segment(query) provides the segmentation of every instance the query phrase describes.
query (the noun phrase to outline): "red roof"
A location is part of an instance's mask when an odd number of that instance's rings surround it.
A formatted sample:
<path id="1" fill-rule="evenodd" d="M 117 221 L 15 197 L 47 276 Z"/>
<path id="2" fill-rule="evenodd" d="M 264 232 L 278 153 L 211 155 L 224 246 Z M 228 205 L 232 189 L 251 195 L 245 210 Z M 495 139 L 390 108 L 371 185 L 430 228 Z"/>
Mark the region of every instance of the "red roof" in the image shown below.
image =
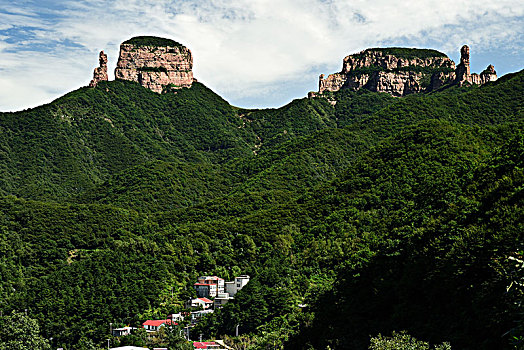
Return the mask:
<path id="1" fill-rule="evenodd" d="M 172 320 L 168 319 L 164 320 L 148 320 L 143 323 L 143 326 L 149 326 L 158 327 L 163 324 L 171 324 L 172 322 Z M 174 323 L 175 325 L 177 324 L 175 323 Z"/>
<path id="2" fill-rule="evenodd" d="M 214 284 L 200 283 L 196 283 L 193 285 L 208 286 L 215 286 Z"/>
<path id="3" fill-rule="evenodd" d="M 215 342 L 193 342 L 193 345 L 195 349 L 207 349 L 209 345 L 210 346 L 214 346 L 219 345 Z"/>
<path id="4" fill-rule="evenodd" d="M 209 299 L 204 297 L 205 298 L 197 298 L 200 300 L 204 302 L 205 303 L 213 303 L 213 301 Z"/>

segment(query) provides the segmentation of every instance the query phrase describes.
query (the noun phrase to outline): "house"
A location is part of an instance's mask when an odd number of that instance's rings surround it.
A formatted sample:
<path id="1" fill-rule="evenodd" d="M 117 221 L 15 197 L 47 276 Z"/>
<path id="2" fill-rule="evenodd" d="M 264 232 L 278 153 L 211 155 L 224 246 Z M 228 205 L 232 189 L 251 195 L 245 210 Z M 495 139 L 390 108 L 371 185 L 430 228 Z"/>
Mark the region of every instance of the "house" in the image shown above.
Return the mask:
<path id="1" fill-rule="evenodd" d="M 136 327 L 130 327 L 126 326 L 126 327 L 112 329 L 112 335 L 116 337 L 120 337 L 129 335 L 130 333 L 131 335 L 131 331 L 136 330 Z"/>
<path id="2" fill-rule="evenodd" d="M 193 285 L 199 297 L 215 297 L 219 292 L 222 293 L 224 292 L 224 279 L 216 276 L 201 276 L 197 278 L 198 282 Z"/>
<path id="3" fill-rule="evenodd" d="M 214 310 L 210 309 L 206 310 L 203 310 L 195 311 L 191 313 L 191 323 L 194 324 L 198 323 L 199 320 L 205 316 L 214 312 Z"/>
<path id="4" fill-rule="evenodd" d="M 168 315 L 168 319 L 169 319 L 173 322 L 179 322 L 184 320 L 184 316 L 183 314 L 179 312 L 180 313 L 172 314 Z"/>
<path id="5" fill-rule="evenodd" d="M 241 275 L 237 277 L 236 276 L 234 281 L 229 282 L 225 282 L 225 292 L 229 294 L 232 297 L 234 297 L 236 293 L 240 290 L 249 282 L 250 278 L 250 276 L 246 275 Z"/>
<path id="6" fill-rule="evenodd" d="M 229 293 L 218 293 L 216 298 L 214 300 L 214 307 L 215 309 L 220 308 L 228 302 L 234 298 L 229 295 Z"/>
<path id="7" fill-rule="evenodd" d="M 124 346 L 120 347 L 110 348 L 110 350 L 145 350 L 145 348 L 144 347 L 128 346 Z"/>
<path id="8" fill-rule="evenodd" d="M 189 300 L 186 304 L 186 308 L 199 309 L 207 309 L 213 306 L 213 301 L 207 298 L 197 298 Z"/>
<path id="9" fill-rule="evenodd" d="M 170 319 L 167 319 L 163 320 L 148 320 L 146 321 L 142 324 L 144 329 L 149 332 L 154 332 L 158 331 L 161 327 L 172 324 L 177 325 Z"/>

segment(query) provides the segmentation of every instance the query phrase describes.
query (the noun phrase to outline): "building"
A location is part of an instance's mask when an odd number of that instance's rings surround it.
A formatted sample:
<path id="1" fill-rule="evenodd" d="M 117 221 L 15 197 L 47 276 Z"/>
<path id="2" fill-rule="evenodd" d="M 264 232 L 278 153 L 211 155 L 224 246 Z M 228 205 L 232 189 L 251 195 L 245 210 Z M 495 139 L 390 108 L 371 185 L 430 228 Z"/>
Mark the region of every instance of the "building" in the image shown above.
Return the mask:
<path id="1" fill-rule="evenodd" d="M 168 315 L 168 319 L 169 319 L 173 322 L 179 322 L 184 320 L 184 314 L 180 313 L 172 314 Z"/>
<path id="2" fill-rule="evenodd" d="M 146 321 L 142 324 L 144 329 L 149 332 L 154 332 L 158 331 L 161 327 L 168 325 L 174 324 L 177 325 L 170 319 L 166 319 L 164 320 L 148 320 Z"/>
<path id="3" fill-rule="evenodd" d="M 228 302 L 234 298 L 227 293 L 218 293 L 216 298 L 214 300 L 214 308 L 216 309 L 220 308 Z"/>
<path id="4" fill-rule="evenodd" d="M 224 348 L 219 344 L 216 342 L 213 341 L 209 342 L 193 342 L 193 347 L 196 349 L 210 349 L 219 350 Z"/>
<path id="5" fill-rule="evenodd" d="M 237 277 L 236 276 L 234 281 L 229 282 L 225 282 L 225 292 L 229 294 L 230 297 L 234 297 L 238 291 L 242 289 L 249 281 L 250 280 L 250 276 L 246 275 L 241 275 Z"/>
<path id="6" fill-rule="evenodd" d="M 197 298 L 189 300 L 186 304 L 186 308 L 199 309 L 207 309 L 213 306 L 213 301 L 207 298 Z"/>
<path id="7" fill-rule="evenodd" d="M 131 330 L 132 331 L 136 329 L 136 327 L 124 327 L 120 328 L 116 328 L 112 329 L 112 335 L 116 337 L 120 337 L 125 336 L 131 334 Z"/>
<path id="8" fill-rule="evenodd" d="M 205 316 L 214 312 L 214 310 L 210 309 L 206 309 L 208 310 L 202 310 L 196 311 L 191 313 L 191 323 L 194 324 L 198 323 L 201 318 L 205 317 Z"/>
<path id="9" fill-rule="evenodd" d="M 198 282 L 193 285 L 197 293 L 198 297 L 216 297 L 217 293 L 223 293 L 225 284 L 223 279 L 219 277 L 215 276 L 198 276 Z"/>

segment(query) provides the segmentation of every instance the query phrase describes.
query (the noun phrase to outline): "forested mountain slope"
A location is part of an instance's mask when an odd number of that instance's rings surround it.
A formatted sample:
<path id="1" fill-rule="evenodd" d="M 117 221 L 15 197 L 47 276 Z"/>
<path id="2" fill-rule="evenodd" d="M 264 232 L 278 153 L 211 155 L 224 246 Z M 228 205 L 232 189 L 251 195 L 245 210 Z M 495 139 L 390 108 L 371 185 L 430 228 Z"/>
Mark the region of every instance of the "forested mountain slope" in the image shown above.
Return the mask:
<path id="1" fill-rule="evenodd" d="M 199 83 L 173 94 L 157 95 L 131 82 L 101 82 L 96 88 L 76 90 L 50 104 L 27 111 L 0 114 L 2 133 L 0 224 L 0 311 L 26 310 L 40 322 L 44 336 L 65 349 L 88 349 L 89 339 L 101 345 L 107 337 L 109 323 L 138 325 L 148 317 L 163 317 L 182 308 L 182 303 L 194 293 L 191 286 L 198 274 L 216 274 L 228 279 L 242 272 L 252 276 L 251 282 L 224 308 L 202 322 L 194 331 L 208 337 L 233 336 L 236 325 L 254 347 L 367 349 L 370 336 L 404 330 L 418 338 L 463 349 L 511 348 L 524 337 L 521 298 L 524 275 L 509 259 L 522 257 L 524 129 L 523 71 L 480 87 L 454 88 L 400 99 L 371 92 L 342 90 L 327 96 L 296 100 L 276 110 L 242 110 L 233 107 Z"/>

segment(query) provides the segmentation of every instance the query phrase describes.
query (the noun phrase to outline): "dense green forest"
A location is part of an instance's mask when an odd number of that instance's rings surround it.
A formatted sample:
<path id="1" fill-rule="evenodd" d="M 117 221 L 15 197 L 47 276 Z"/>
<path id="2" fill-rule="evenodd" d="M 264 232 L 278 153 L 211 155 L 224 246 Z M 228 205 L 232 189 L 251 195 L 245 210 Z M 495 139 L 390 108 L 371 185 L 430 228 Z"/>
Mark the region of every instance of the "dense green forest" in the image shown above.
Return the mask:
<path id="1" fill-rule="evenodd" d="M 230 279 L 241 273 L 253 277 L 231 302 L 198 324 L 192 332 L 209 339 L 224 338 L 241 349 L 381 349 L 401 343 L 428 349 L 431 343 L 442 349 L 515 349 L 524 347 L 524 90 L 524 72 L 517 72 L 480 87 L 455 87 L 399 99 L 378 92 L 344 90 L 309 99 L 298 99 L 278 109 L 247 110 L 234 107 L 200 83 L 174 93 L 158 94 L 127 81 L 102 82 L 95 88 L 80 88 L 45 106 L 14 113 L 0 113 L 0 325 L 9 317 L 38 323 L 37 335 L 42 344 L 69 349 L 102 349 L 109 335 L 109 325 L 139 325 L 148 318 L 165 318 L 167 314 L 182 310 L 184 302 L 195 294 L 191 286 L 198 275 L 211 274 Z M 241 336 L 234 337 L 237 324 Z"/>

